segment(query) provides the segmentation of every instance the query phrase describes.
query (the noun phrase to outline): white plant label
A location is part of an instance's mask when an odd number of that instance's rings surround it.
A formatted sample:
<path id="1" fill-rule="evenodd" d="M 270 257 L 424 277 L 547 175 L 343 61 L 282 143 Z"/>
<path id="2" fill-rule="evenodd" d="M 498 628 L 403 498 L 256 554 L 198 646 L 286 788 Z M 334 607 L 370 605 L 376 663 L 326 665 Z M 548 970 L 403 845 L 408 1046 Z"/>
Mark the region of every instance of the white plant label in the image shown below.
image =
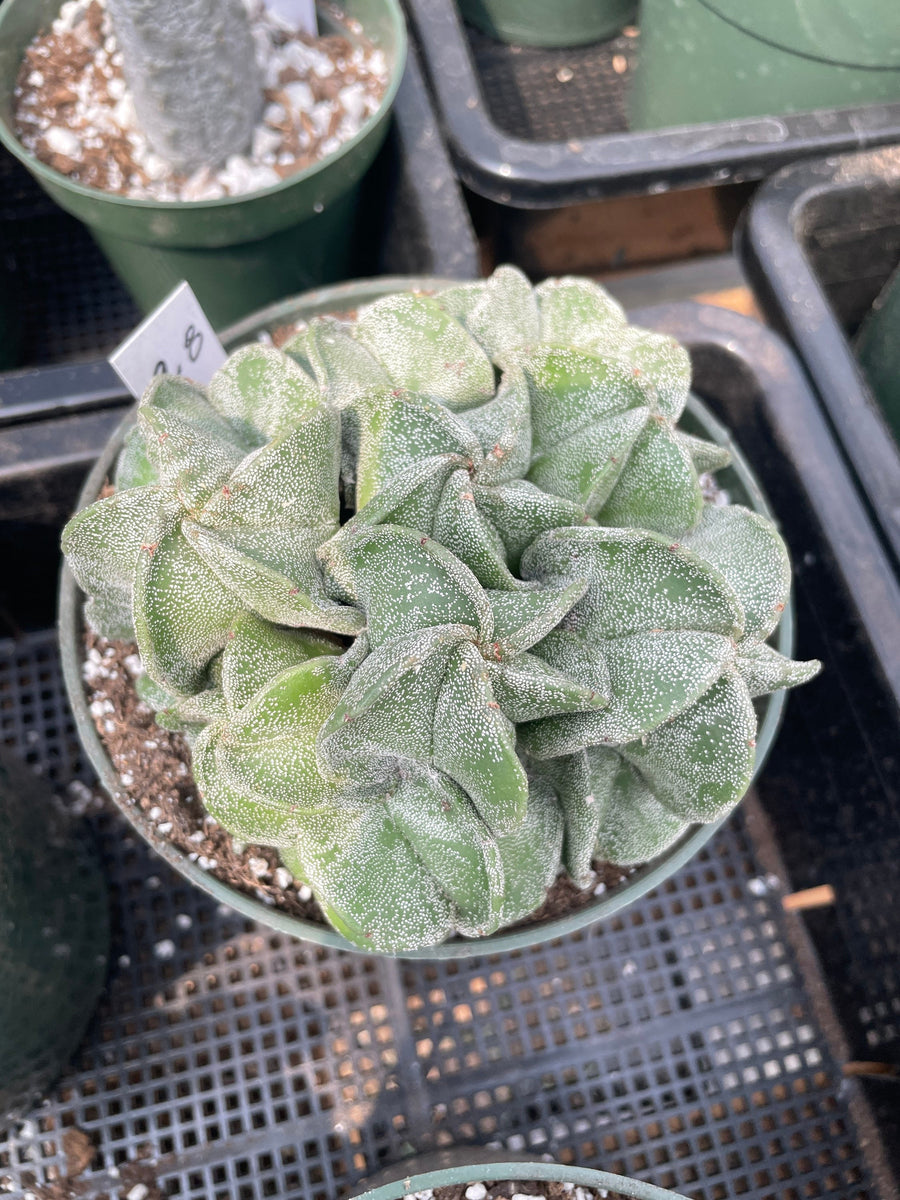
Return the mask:
<path id="1" fill-rule="evenodd" d="M 188 282 L 181 282 L 109 356 L 109 362 L 134 397 L 139 400 L 155 374 L 183 375 L 201 385 L 206 385 L 214 374 L 225 362 L 227 355 Z"/>
<path id="2" fill-rule="evenodd" d="M 301 30 L 313 36 L 318 36 L 315 6 L 315 0 L 266 0 L 266 9 L 274 17 L 282 22 L 289 28 Z"/>

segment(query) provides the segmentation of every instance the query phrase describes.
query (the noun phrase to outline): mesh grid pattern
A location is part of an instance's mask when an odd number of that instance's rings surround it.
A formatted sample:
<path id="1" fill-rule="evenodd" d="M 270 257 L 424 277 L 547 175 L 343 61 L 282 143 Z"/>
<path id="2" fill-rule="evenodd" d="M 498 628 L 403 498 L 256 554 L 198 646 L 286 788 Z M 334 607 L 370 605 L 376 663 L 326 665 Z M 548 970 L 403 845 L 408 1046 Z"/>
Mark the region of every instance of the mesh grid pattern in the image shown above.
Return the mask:
<path id="1" fill-rule="evenodd" d="M 398 963 L 316 948 L 256 926 L 187 885 L 133 836 L 116 815 L 94 816 L 113 888 L 114 964 L 106 996 L 75 1062 L 45 1104 L 0 1134 L 0 1182 L 11 1191 L 65 1176 L 64 1136 L 71 1127 L 87 1132 L 97 1152 L 78 1184 L 84 1196 L 125 1196 L 120 1174 L 126 1164 L 143 1157 L 163 1194 L 184 1198 L 327 1200 L 351 1193 L 361 1177 L 404 1154 L 462 1142 L 495 1143 L 643 1177 L 705 1200 L 752 1194 L 760 1200 L 874 1200 L 833 1061 L 813 1017 L 783 931 L 776 882 L 762 875 L 741 820 L 732 821 L 697 859 L 663 887 L 605 924 L 544 947 L 468 960 Z M 59 785 L 85 775 L 64 700 L 52 633 L 0 644 L 0 740 L 19 749 Z"/>
<path id="2" fill-rule="evenodd" d="M 8 285 L 16 294 L 21 323 L 21 361 L 33 365 L 98 357 L 112 349 L 140 320 L 137 308 L 115 276 L 83 224 L 59 210 L 13 157 L 0 149 L 0 223 L 4 228 L 5 252 L 15 270 Z"/>
<path id="3" fill-rule="evenodd" d="M 555 49 L 508 45 L 466 26 L 478 78 L 493 122 L 507 134 L 530 140 L 564 142 L 574 139 L 594 137 L 628 130 L 624 95 L 636 60 L 639 37 L 624 35 L 585 46 Z"/>

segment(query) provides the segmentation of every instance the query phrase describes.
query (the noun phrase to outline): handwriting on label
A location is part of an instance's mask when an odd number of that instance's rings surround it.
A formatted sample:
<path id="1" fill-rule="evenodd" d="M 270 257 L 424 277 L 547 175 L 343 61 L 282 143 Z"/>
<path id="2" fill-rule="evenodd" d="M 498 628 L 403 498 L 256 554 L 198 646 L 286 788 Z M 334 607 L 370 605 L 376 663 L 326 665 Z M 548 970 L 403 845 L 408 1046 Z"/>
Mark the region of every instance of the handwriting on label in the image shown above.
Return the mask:
<path id="1" fill-rule="evenodd" d="M 204 336 L 202 331 L 197 329 L 192 322 L 185 328 L 183 346 L 186 353 L 187 361 L 192 364 L 197 362 L 202 351 Z M 182 374 L 184 370 L 180 361 L 177 366 L 170 366 L 165 359 L 159 359 L 154 368 L 154 374 Z"/>
<path id="2" fill-rule="evenodd" d="M 226 353 L 189 285 L 183 281 L 120 345 L 110 356 L 109 361 L 132 395 L 139 399 L 155 375 L 166 374 L 183 375 L 204 386 L 225 361 Z"/>

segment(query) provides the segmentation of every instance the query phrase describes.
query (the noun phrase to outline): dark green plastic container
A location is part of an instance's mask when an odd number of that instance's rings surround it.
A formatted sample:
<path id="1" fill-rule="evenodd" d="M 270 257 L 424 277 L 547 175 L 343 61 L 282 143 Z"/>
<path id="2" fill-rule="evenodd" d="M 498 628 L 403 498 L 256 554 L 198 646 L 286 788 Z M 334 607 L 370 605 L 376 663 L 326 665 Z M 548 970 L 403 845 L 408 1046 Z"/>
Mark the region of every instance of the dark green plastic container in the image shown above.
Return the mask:
<path id="1" fill-rule="evenodd" d="M 898 269 L 885 286 L 860 328 L 854 347 L 861 366 L 874 395 L 896 440 L 900 446 L 900 269 Z"/>
<path id="2" fill-rule="evenodd" d="M 94 726 L 83 688 L 84 628 L 81 595 L 67 565 L 62 568 L 59 604 L 59 634 L 63 674 L 80 741 L 103 787 L 142 837 L 177 871 L 222 903 L 271 928 L 316 944 L 362 953 L 331 926 L 299 919 L 234 889 L 191 861 L 185 852 L 158 835 L 154 825 L 138 807 L 123 801 L 119 777 Z M 574 932 L 613 915 L 658 886 L 692 858 L 724 824 L 728 815 L 712 823 L 692 826 L 673 845 L 622 883 L 573 913 L 515 930 L 502 930 L 481 939 L 455 938 L 434 947 L 405 953 L 397 957 L 413 959 L 461 958 L 528 947 Z M 315 291 L 277 303 L 229 328 L 222 336 L 227 350 L 256 339 L 258 334 L 325 313 L 350 311 L 387 293 L 407 290 L 436 291 L 459 281 L 403 276 L 352 282 Z M 681 426 L 729 448 L 733 463 L 716 476 L 736 500 L 775 520 L 748 464 L 726 429 L 696 397 L 691 396 Z M 113 436 L 87 478 L 78 502 L 78 510 L 93 502 L 112 469 L 133 416 L 128 418 Z M 760 716 L 756 750 L 755 774 L 761 770 L 779 728 L 787 694 L 782 690 L 766 697 Z M 776 647 L 784 656 L 792 657 L 794 642 L 794 606 L 789 602 L 776 634 Z"/>
<path id="3" fill-rule="evenodd" d="M 96 854 L 85 832 L 55 804 L 45 782 L 5 751 L 0 757 L 0 1115 L 27 1107 L 38 1092 L 53 1082 L 79 1044 L 104 983 L 109 945 L 109 922 L 106 884 Z"/>
<path id="4" fill-rule="evenodd" d="M 390 67 L 391 79 L 380 107 L 357 134 L 326 159 L 273 186 L 242 197 L 190 202 L 168 202 L 123 198 L 75 183 L 29 155 L 14 135 L 12 93 L 25 48 L 38 31 L 48 26 L 59 10 L 61 0 L 5 0 L 0 7 L 0 139 L 62 208 L 83 220 L 142 309 L 148 312 L 184 278 L 190 283 L 214 326 L 219 327 L 296 290 L 341 278 L 351 270 L 359 184 L 385 137 L 390 110 L 404 69 L 406 50 L 405 24 L 397 0 L 347 0 L 340 7 L 348 19 L 359 22 L 367 38 L 383 49 Z M 324 8 L 319 15 L 323 33 L 334 27 Z"/>
<path id="5" fill-rule="evenodd" d="M 608 1192 L 632 1200 L 687 1200 L 683 1195 L 637 1180 L 599 1170 L 543 1161 L 530 1161 L 522 1157 L 512 1158 L 509 1151 L 492 1152 L 476 1147 L 460 1147 L 412 1159 L 388 1169 L 369 1182 L 369 1189 L 355 1196 L 353 1200 L 401 1200 L 405 1196 L 442 1187 L 465 1187 L 472 1183 L 514 1180 L 553 1183 L 568 1183 L 591 1189 L 602 1195 Z"/>
<path id="6" fill-rule="evenodd" d="M 640 51 L 629 98 L 629 119 L 635 130 L 900 100 L 900 9 L 896 0 L 642 0 Z"/>
<path id="7" fill-rule="evenodd" d="M 457 0 L 459 9 L 466 21 L 490 35 L 506 42 L 547 47 L 561 47 L 581 45 L 611 37 L 634 19 L 637 9 L 637 0 Z"/>

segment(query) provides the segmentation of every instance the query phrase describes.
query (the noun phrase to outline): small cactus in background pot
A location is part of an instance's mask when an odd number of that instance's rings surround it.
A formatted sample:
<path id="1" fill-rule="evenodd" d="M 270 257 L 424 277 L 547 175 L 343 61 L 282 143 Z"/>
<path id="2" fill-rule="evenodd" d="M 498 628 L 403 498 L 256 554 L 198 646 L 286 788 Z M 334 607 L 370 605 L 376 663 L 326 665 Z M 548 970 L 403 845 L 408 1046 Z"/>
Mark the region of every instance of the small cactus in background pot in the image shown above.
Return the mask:
<path id="1" fill-rule="evenodd" d="M 327 919 L 355 945 L 395 953 L 434 945 L 452 935 L 484 936 L 534 913 L 562 869 L 583 883 L 595 858 L 628 866 L 660 855 L 691 823 L 714 821 L 739 802 L 752 777 L 757 722 L 753 698 L 812 678 L 819 664 L 790 662 L 768 645 L 791 587 L 787 553 L 775 528 L 758 513 L 705 499 L 701 476 L 727 464 L 728 452 L 677 428 L 691 385 L 688 355 L 673 339 L 629 326 L 622 311 L 596 283 L 577 279 L 550 280 L 534 289 L 516 269 L 500 268 L 490 279 L 426 295 L 402 292 L 367 304 L 350 322 L 318 317 L 281 350 L 256 344 L 235 352 L 205 390 L 172 376 L 153 380 L 119 460 L 113 493 L 73 517 L 62 539 L 70 565 L 87 598 L 87 621 L 105 637 L 136 637 L 145 670 L 139 688 L 163 725 L 183 731 L 191 744 L 194 775 L 208 812 L 241 841 L 276 847 L 294 876 L 311 886 Z"/>

